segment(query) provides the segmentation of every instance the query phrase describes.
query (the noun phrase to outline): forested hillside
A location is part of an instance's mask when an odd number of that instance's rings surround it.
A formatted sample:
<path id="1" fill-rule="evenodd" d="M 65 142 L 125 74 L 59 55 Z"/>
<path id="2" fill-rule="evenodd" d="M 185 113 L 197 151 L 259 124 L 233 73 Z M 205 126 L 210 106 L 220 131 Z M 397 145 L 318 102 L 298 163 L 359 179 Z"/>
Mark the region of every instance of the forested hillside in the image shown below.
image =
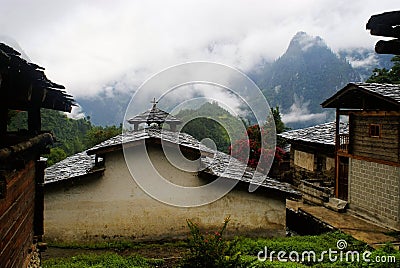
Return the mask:
<path id="1" fill-rule="evenodd" d="M 183 122 L 184 126 L 181 131 L 191 135 L 200 141 L 206 138 L 210 138 L 215 142 L 217 149 L 224 152 L 228 152 L 228 147 L 230 146 L 231 142 L 228 132 L 233 134 L 231 138 L 233 141 L 241 138 L 242 133 L 238 133 L 238 131 L 243 124 L 240 118 L 235 117 L 221 107 L 215 102 L 210 103 L 208 102 L 196 109 L 185 109 L 180 111 L 176 116 L 178 118 Z M 216 122 L 218 119 L 221 123 Z"/>
<path id="2" fill-rule="evenodd" d="M 51 165 L 71 155 L 89 148 L 102 141 L 121 133 L 121 127 L 111 126 L 101 127 L 103 126 L 96 126 L 91 123 L 90 118 L 74 119 L 69 118 L 63 113 L 54 110 L 42 109 L 41 111 L 42 123 L 42 130 L 50 131 L 56 136 L 56 142 L 50 150 L 50 154 L 46 156 L 48 159 L 48 165 Z M 15 131 L 27 129 L 27 112 L 12 112 L 10 115 L 10 121 L 8 127 L 8 131 Z"/>

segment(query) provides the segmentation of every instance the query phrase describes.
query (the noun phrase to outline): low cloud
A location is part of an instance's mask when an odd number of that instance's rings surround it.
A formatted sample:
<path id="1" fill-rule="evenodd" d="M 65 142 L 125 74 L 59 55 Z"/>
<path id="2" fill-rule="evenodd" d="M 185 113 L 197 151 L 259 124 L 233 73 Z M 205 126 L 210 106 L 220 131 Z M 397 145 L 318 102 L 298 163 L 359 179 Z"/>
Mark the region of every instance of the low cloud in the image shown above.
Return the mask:
<path id="1" fill-rule="evenodd" d="M 370 68 L 378 65 L 379 61 L 377 57 L 374 53 L 370 53 L 367 58 L 362 59 L 358 59 L 350 57 L 346 57 L 346 60 L 350 63 L 353 68 Z"/>
<path id="2" fill-rule="evenodd" d="M 282 114 L 282 121 L 286 124 L 290 123 L 305 122 L 321 123 L 321 122 L 325 121 L 327 115 L 326 112 L 318 113 L 310 113 L 308 106 L 309 106 L 310 102 L 311 101 L 304 101 L 303 97 L 298 98 L 300 97 L 295 96 L 294 98 L 295 100 L 293 104 L 292 104 L 288 113 Z"/>
<path id="3" fill-rule="evenodd" d="M 364 29 L 369 16 L 385 11 L 398 9 L 398 0 L 376 1 L 371 0 L 355 1 L 333 0 L 319 1 L 315 0 L 255 1 L 213 1 L 209 0 L 203 1 L 133 1 L 117 0 L 113 1 L 95 0 L 81 1 L 77 0 L 65 1 L 43 0 L 32 1 L 14 0 L 3 0 L 0 15 L 1 34 L 9 36 L 16 40 L 34 62 L 46 68 L 46 75 L 55 82 L 65 85 L 69 93 L 77 98 L 93 96 L 107 87 L 110 83 L 119 82 L 119 92 L 132 92 L 150 76 L 169 66 L 191 61 L 212 61 L 226 64 L 246 72 L 263 60 L 271 61 L 283 54 L 294 34 L 301 29 L 313 36 L 321 36 L 333 50 L 348 47 L 373 47 L 376 40 Z M 304 44 L 305 49 L 309 43 Z"/>
<path id="4" fill-rule="evenodd" d="M 77 106 L 73 106 L 71 112 L 69 113 L 64 113 L 66 114 L 68 118 L 76 119 L 80 119 L 85 118 L 85 115 L 83 111 L 81 106 L 78 103 Z"/>

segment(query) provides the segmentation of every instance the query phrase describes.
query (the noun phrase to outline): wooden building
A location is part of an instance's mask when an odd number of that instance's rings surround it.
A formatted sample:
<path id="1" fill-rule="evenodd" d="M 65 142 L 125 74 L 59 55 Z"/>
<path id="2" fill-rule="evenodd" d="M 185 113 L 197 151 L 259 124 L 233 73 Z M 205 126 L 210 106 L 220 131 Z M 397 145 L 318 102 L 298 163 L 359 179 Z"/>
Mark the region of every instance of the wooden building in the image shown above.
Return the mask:
<path id="1" fill-rule="evenodd" d="M 336 108 L 336 134 L 335 145 L 336 155 L 335 162 L 336 169 L 335 174 L 336 186 L 335 193 L 337 197 L 348 201 L 350 209 L 369 216 L 393 228 L 400 228 L 400 91 L 400 85 L 386 84 L 350 83 L 321 104 L 323 108 Z M 348 117 L 349 127 L 349 134 L 344 134 L 339 133 L 340 120 L 344 116 Z"/>
<path id="2" fill-rule="evenodd" d="M 322 205 L 327 202 L 332 195 L 335 183 L 335 134 L 336 126 L 335 122 L 329 122 L 310 127 L 288 131 L 277 135 L 286 140 L 290 145 L 290 172 L 286 172 L 285 176 L 287 180 L 291 180 L 296 187 L 302 192 L 304 200 L 314 203 Z M 340 134 L 348 134 L 348 122 L 340 122 Z"/>
<path id="3" fill-rule="evenodd" d="M 63 91 L 63 86 L 56 84 L 47 79 L 42 68 L 21 58 L 19 52 L 0 42 L 0 267 L 27 267 L 33 265 L 38 268 L 40 264 L 40 244 L 43 234 L 43 211 L 44 199 L 43 194 L 44 172 L 46 161 L 40 159 L 40 154 L 46 152 L 46 148 L 53 143 L 53 135 L 41 131 L 41 124 L 40 109 L 45 108 L 69 112 L 74 101 Z M 10 110 L 28 111 L 28 124 L 27 129 L 16 132 L 7 131 L 8 114 Z"/>
<path id="4" fill-rule="evenodd" d="M 226 216 L 231 215 L 231 220 L 228 231 L 232 235 L 275 236 L 285 235 L 286 217 L 286 197 L 298 197 L 298 193 L 289 185 L 267 177 L 226 154 L 208 148 L 188 134 L 170 131 L 156 126 L 136 131 L 129 131 L 103 142 L 86 151 L 70 157 L 46 169 L 45 184 L 45 232 L 47 241 L 60 241 L 86 244 L 91 241 L 110 241 L 114 240 L 145 241 L 165 239 L 181 239 L 187 237 L 186 219 L 191 219 L 199 224 L 205 229 L 211 230 L 220 224 Z M 154 187 L 162 187 L 155 175 L 160 174 L 171 183 L 185 187 L 201 187 L 220 177 L 230 182 L 239 182 L 228 194 L 211 203 L 196 207 L 174 206 L 158 201 L 146 193 L 132 177 L 139 173 L 150 181 L 154 181 Z M 185 157 L 192 160 L 186 170 L 176 166 L 166 157 L 165 148 L 173 148 L 168 156 L 173 158 L 182 152 Z M 128 167 L 124 156 L 123 143 L 133 155 L 135 163 L 133 176 Z M 133 123 L 151 125 L 156 122 L 149 116 Z M 261 185 L 253 194 L 248 192 L 249 183 Z M 178 197 L 188 200 L 198 197 L 193 195 L 187 196 L 183 195 Z M 141 151 L 141 146 L 145 146 L 146 152 Z M 150 159 L 152 167 L 149 166 Z"/>

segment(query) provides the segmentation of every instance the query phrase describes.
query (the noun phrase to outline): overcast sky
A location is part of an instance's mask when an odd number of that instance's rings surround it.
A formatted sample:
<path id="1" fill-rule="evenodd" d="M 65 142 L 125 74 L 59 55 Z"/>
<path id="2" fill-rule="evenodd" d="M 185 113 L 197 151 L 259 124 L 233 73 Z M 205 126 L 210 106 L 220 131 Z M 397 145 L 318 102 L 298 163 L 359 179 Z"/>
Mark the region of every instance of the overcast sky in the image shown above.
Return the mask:
<path id="1" fill-rule="evenodd" d="M 0 34 L 15 39 L 32 61 L 46 68 L 46 74 L 53 81 L 65 85 L 68 91 L 76 97 L 91 96 L 113 81 L 121 81 L 120 90 L 126 90 L 141 84 L 149 76 L 169 66 L 189 61 L 208 60 L 219 62 L 247 71 L 262 59 L 270 61 L 280 56 L 286 49 L 292 36 L 299 31 L 304 31 L 313 36 L 320 35 L 333 50 L 350 47 L 360 47 L 373 48 L 378 38 L 371 36 L 365 28 L 365 24 L 371 15 L 399 9 L 399 0 L 285 0 L 277 1 L 267 0 L 251 1 L 247 0 L 167 1 L 70 0 L 66 1 L 50 0 L 0 0 Z"/>

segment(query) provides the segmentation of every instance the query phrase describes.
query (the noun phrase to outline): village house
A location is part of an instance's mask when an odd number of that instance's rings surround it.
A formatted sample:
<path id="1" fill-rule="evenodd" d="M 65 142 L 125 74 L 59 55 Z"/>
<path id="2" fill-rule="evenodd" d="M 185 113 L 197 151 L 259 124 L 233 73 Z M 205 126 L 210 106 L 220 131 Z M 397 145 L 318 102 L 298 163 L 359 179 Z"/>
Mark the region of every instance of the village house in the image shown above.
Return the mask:
<path id="1" fill-rule="evenodd" d="M 286 172 L 285 176 L 289 178 L 293 183 L 302 193 L 303 199 L 309 202 L 322 205 L 329 201 L 329 197 L 333 196 L 335 181 L 335 136 L 336 126 L 335 122 L 329 122 L 310 127 L 288 131 L 277 135 L 286 140 L 290 145 L 290 172 Z M 339 134 L 348 134 L 348 123 L 340 122 Z"/>
<path id="2" fill-rule="evenodd" d="M 90 241 L 119 240 L 142 241 L 186 238 L 188 233 L 185 219 L 191 219 L 206 230 L 214 230 L 230 214 L 231 220 L 228 229 L 231 235 L 264 236 L 280 236 L 285 235 L 286 210 L 285 206 L 286 198 L 291 197 L 298 198 L 298 193 L 289 185 L 267 177 L 263 174 L 256 172 L 237 160 L 223 153 L 209 149 L 188 134 L 173 131 L 179 120 L 158 109 L 155 102 L 151 110 L 127 120 L 135 125 L 134 130 L 126 132 L 103 142 L 84 152 L 72 156 L 46 169 L 45 182 L 45 231 L 46 241 L 56 241 L 86 243 Z M 148 171 L 146 159 L 150 159 L 155 170 L 169 181 L 177 185 L 192 187 L 205 185 L 219 177 L 229 181 L 233 180 L 239 182 L 232 191 L 218 200 L 201 206 L 191 207 L 181 207 L 166 204 L 150 197 L 134 180 L 125 161 L 123 145 L 127 147 L 134 156 L 137 170 L 152 180 L 153 172 Z M 197 171 L 186 171 L 176 167 L 165 156 L 165 146 L 169 147 L 173 146 L 177 147 L 176 153 L 181 153 L 197 167 L 203 167 Z M 247 190 L 250 183 L 261 185 L 256 191 L 251 193 Z M 139 149 L 140 145 L 145 145 L 147 157 Z M 170 124 L 169 130 L 160 128 L 163 123 Z M 139 130 L 139 124 L 147 124 L 147 128 Z M 195 196 L 182 197 L 190 199 Z"/>
<path id="3" fill-rule="evenodd" d="M 44 198 L 43 194 L 44 172 L 46 161 L 40 158 L 40 154 L 47 152 L 49 147 L 53 142 L 52 134 L 41 131 L 41 118 L 40 109 L 44 108 L 67 112 L 71 111 L 73 100 L 63 91 L 64 87 L 54 83 L 47 79 L 42 68 L 21 58 L 19 52 L 0 42 L 0 267 L 40 267 L 40 252 L 43 248 L 42 240 L 43 232 L 43 214 Z M 8 131 L 7 126 L 10 110 L 27 111 L 28 115 L 28 124 L 27 129 L 14 132 Z"/>
<path id="4" fill-rule="evenodd" d="M 323 108 L 336 108 L 335 147 L 336 152 L 335 159 L 335 196 L 348 201 L 349 207 L 353 211 L 366 216 L 392 228 L 399 229 L 400 225 L 399 219 L 400 215 L 400 85 L 386 84 L 350 83 L 322 103 Z M 344 116 L 349 124 L 349 133 L 340 133 L 340 123 Z"/>

